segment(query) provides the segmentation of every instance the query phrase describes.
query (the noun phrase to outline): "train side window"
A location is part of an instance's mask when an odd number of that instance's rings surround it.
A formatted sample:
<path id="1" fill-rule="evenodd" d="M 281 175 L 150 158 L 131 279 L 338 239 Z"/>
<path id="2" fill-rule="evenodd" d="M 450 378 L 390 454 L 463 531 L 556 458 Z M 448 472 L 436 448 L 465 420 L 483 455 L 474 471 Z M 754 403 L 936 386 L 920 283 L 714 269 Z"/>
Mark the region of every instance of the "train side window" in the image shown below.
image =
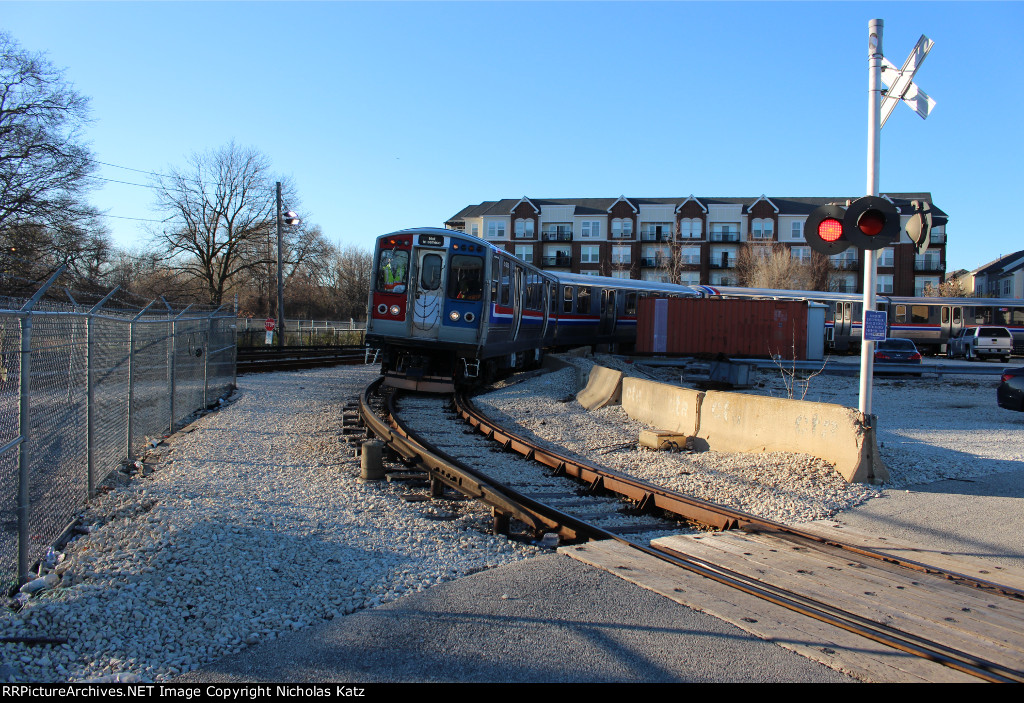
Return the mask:
<path id="1" fill-rule="evenodd" d="M 627 292 L 625 299 L 625 315 L 635 315 L 637 311 L 637 292 Z"/>
<path id="2" fill-rule="evenodd" d="M 503 259 L 501 263 L 500 300 L 500 304 L 507 307 L 510 303 L 510 261 Z"/>
<path id="3" fill-rule="evenodd" d="M 573 290 L 572 286 L 565 286 L 563 292 L 563 312 L 570 313 L 573 311 Z"/>
<path id="4" fill-rule="evenodd" d="M 999 308 L 996 316 L 997 324 L 1005 326 L 1011 324 L 1011 313 L 1009 308 Z"/>
<path id="5" fill-rule="evenodd" d="M 906 305 L 897 305 L 895 319 L 896 323 L 906 323 Z"/>
<path id="6" fill-rule="evenodd" d="M 583 314 L 590 313 L 591 309 L 591 289 L 588 287 L 579 287 L 577 294 L 577 299 L 576 312 Z"/>
<path id="7" fill-rule="evenodd" d="M 451 260 L 448 285 L 448 297 L 472 301 L 477 301 L 481 299 L 483 290 L 483 264 L 484 260 L 476 256 L 462 255 L 454 255 Z"/>
<path id="8" fill-rule="evenodd" d="M 929 306 L 911 306 L 911 323 L 927 323 L 929 320 Z"/>
<path id="9" fill-rule="evenodd" d="M 491 302 L 496 303 L 498 299 L 498 290 L 500 275 L 500 268 L 499 259 L 497 255 L 492 256 L 491 275 Z"/>
<path id="10" fill-rule="evenodd" d="M 953 307 L 953 316 L 952 318 L 954 323 L 958 325 L 962 324 L 961 313 L 961 308 L 957 307 Z"/>
<path id="11" fill-rule="evenodd" d="M 946 325 L 950 322 L 950 309 L 944 305 L 941 310 L 941 324 Z"/>

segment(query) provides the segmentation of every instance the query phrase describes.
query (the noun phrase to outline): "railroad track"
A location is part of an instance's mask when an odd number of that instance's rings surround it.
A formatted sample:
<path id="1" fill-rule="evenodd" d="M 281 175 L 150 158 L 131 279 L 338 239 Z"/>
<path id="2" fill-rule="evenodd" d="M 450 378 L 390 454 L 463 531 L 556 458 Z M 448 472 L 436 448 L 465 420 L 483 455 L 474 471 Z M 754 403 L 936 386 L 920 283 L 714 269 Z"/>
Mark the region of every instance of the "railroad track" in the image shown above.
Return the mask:
<path id="1" fill-rule="evenodd" d="M 442 409 L 438 400 L 414 396 L 392 397 L 389 409 L 371 410 L 371 387 L 364 393 L 359 412 L 370 433 L 385 440 L 404 461 L 424 469 L 430 475 L 432 495 L 440 495 L 445 485 L 491 505 L 496 530 L 508 533 L 514 524 L 533 536 L 555 531 L 565 541 L 604 540 L 599 544 L 618 544 L 625 561 L 645 555 L 700 579 L 748 596 L 798 618 L 810 618 L 820 625 L 933 664 L 924 670 L 904 662 L 898 666 L 920 680 L 1024 682 L 1024 591 L 951 566 L 937 566 L 886 551 L 787 526 L 682 495 L 544 448 L 482 416 L 465 397 L 456 398 L 452 417 L 441 419 Z M 688 523 L 725 531 L 656 538 L 669 531 L 680 531 Z M 466 431 L 477 433 L 491 444 L 465 443 Z M 511 452 L 531 461 L 506 467 Z M 887 673 L 868 667 L 863 673 L 885 679 Z M 457 414 L 467 425 L 452 425 Z M 404 417 L 426 418 L 416 423 Z"/>
<path id="2" fill-rule="evenodd" d="M 238 349 L 237 373 L 241 374 L 303 369 L 344 364 L 360 364 L 365 362 L 365 348 L 361 346 L 344 346 L 340 347 L 326 346 L 290 346 L 288 347 L 264 347 L 242 348 Z"/>

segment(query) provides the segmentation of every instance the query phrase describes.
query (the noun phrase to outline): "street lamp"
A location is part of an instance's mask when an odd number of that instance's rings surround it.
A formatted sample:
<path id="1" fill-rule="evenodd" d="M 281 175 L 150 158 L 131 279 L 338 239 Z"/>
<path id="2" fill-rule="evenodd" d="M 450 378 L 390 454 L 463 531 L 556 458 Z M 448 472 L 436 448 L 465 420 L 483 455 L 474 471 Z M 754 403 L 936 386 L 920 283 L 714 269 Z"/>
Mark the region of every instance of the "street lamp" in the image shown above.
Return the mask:
<path id="1" fill-rule="evenodd" d="M 293 211 L 282 212 L 282 183 L 277 181 L 276 186 L 277 241 L 277 299 L 278 323 L 278 332 L 277 347 L 283 347 L 284 332 L 285 330 L 283 304 L 283 281 L 282 262 L 283 242 L 282 229 L 284 224 L 291 226 L 298 225 L 301 221 Z"/>

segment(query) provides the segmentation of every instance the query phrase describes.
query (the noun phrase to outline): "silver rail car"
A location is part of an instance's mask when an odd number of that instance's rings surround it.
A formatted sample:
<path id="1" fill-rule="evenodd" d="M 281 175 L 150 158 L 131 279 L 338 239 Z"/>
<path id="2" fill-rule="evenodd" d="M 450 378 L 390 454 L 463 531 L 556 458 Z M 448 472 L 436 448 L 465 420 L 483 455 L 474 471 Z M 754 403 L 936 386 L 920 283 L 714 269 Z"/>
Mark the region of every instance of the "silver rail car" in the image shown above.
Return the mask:
<path id="1" fill-rule="evenodd" d="M 380 236 L 376 242 L 368 307 L 367 344 L 378 351 L 387 385 L 430 392 L 448 392 L 458 385 L 489 380 L 506 371 L 538 365 L 548 348 L 603 344 L 624 348 L 635 342 L 638 304 L 641 297 L 699 297 L 703 293 L 685 286 L 541 270 L 476 237 L 447 229 L 415 228 Z"/>

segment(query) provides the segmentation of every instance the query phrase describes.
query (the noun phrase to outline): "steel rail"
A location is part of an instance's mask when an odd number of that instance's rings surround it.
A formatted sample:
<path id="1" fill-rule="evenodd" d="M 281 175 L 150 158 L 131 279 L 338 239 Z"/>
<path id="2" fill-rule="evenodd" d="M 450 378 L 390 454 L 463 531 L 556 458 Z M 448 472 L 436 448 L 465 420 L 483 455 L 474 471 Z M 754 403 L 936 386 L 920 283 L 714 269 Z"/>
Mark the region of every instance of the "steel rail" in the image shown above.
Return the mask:
<path id="1" fill-rule="evenodd" d="M 457 394 L 456 409 L 466 422 L 509 449 L 552 468 L 558 473 L 574 477 L 594 487 L 601 487 L 636 502 L 640 508 L 656 507 L 678 515 L 685 519 L 721 530 L 739 529 L 749 533 L 769 534 L 808 546 L 808 543 L 833 547 L 854 554 L 935 575 L 1011 598 L 1024 599 L 1024 590 L 903 557 L 821 536 L 731 508 L 690 497 L 615 471 L 541 447 L 534 441 L 501 427 L 481 412 L 465 394 Z"/>
<path id="2" fill-rule="evenodd" d="M 427 471 L 432 478 L 453 489 L 490 506 L 495 512 L 496 524 L 511 517 L 523 522 L 537 537 L 546 532 L 557 532 L 563 540 L 574 541 L 582 538 L 575 526 L 581 523 L 571 516 L 538 509 L 535 502 L 491 480 L 438 449 L 425 446 L 416 433 L 410 431 L 395 419 L 393 409 L 389 409 L 389 420 L 381 419 L 371 407 L 370 397 L 380 389 L 383 380 L 383 376 L 370 384 L 360 396 L 358 412 L 369 433 L 385 442 L 405 462 L 414 464 Z"/>
<path id="3" fill-rule="evenodd" d="M 570 520 L 577 536 L 595 539 L 611 539 L 666 562 L 758 598 L 866 638 L 902 652 L 923 658 L 987 681 L 996 682 L 1024 682 L 1024 672 L 903 631 L 817 600 L 674 550 L 656 548 L 634 542 L 623 536 L 565 514 L 528 499 L 530 506 L 514 503 L 524 497 L 506 487 L 499 487 L 485 477 L 456 461 L 439 450 L 423 448 L 417 435 L 399 427 L 399 422 L 392 417 L 392 425 L 377 417 L 370 407 L 369 398 L 384 379 L 379 379 L 367 388 L 360 400 L 360 414 L 372 434 L 385 440 L 402 457 L 423 467 L 445 484 L 472 497 L 483 500 L 534 528 L 542 524 Z M 502 442 L 506 448 L 518 451 L 528 445 L 522 439 L 489 427 L 484 432 Z M 704 506 L 749 518 L 747 525 L 734 518 L 736 526 L 760 531 L 756 522 L 775 524 L 752 516 L 698 501 Z M 561 469 L 566 475 L 573 475 L 563 458 Z M 541 449 L 541 457 L 553 453 Z"/>

